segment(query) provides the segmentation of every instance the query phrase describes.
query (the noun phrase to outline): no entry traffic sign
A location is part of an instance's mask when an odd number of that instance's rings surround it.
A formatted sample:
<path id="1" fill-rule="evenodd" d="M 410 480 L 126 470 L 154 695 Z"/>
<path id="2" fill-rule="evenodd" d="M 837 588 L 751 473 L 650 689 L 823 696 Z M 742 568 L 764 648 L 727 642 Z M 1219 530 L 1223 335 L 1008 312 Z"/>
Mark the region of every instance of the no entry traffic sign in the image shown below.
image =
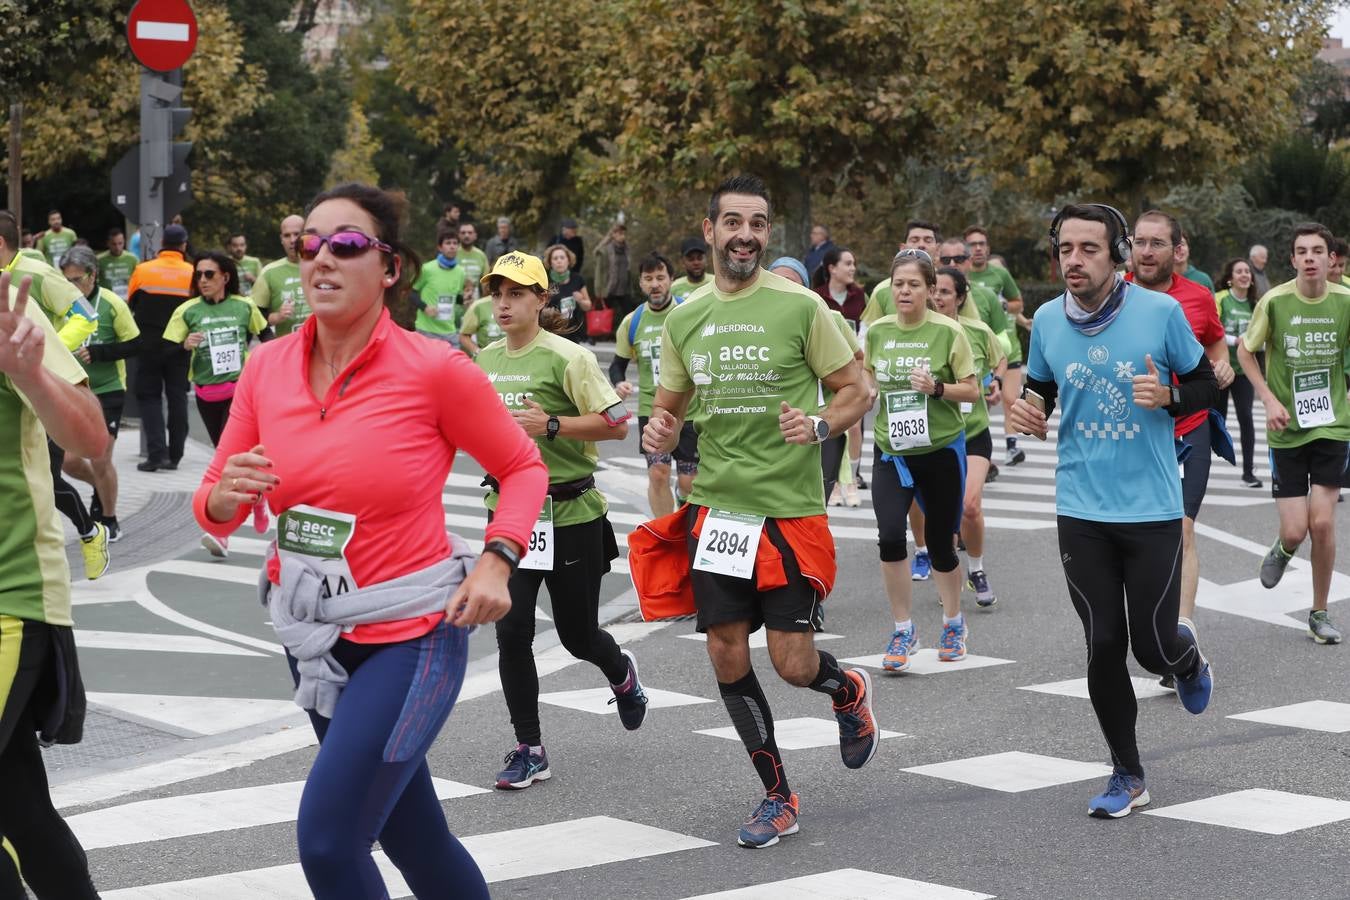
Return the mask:
<path id="1" fill-rule="evenodd" d="M 190 57 L 195 47 L 198 28 L 195 16 L 186 0 L 138 0 L 130 12 L 127 28 L 130 46 L 137 59 L 144 65 L 154 71 L 167 72 L 181 67 Z"/>

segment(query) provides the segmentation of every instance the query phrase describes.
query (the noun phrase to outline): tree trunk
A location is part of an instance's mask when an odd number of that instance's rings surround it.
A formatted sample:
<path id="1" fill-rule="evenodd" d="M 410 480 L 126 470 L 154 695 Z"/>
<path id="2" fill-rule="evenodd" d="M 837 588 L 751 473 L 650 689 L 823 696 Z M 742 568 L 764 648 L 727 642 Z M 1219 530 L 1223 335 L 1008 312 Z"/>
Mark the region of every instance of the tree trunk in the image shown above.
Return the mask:
<path id="1" fill-rule="evenodd" d="M 22 102 L 11 103 L 9 114 L 10 124 L 8 142 L 8 208 L 19 221 L 21 228 L 23 219 L 22 200 L 22 161 L 21 156 Z"/>
<path id="2" fill-rule="evenodd" d="M 766 263 L 778 256 L 786 255 L 801 258 L 810 247 L 809 236 L 812 225 L 812 210 L 810 177 L 804 173 L 783 173 L 781 178 L 770 184 L 770 190 L 773 216 L 776 223 L 770 241 L 770 247 L 766 247 Z"/>

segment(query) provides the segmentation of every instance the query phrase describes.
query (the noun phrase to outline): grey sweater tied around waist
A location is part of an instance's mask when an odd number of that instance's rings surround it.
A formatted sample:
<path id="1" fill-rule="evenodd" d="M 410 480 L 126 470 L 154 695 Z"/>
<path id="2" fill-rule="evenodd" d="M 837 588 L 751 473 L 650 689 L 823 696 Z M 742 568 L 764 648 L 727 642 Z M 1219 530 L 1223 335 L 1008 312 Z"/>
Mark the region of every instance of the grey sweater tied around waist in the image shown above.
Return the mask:
<path id="1" fill-rule="evenodd" d="M 259 597 L 267 608 L 278 637 L 298 663 L 299 684 L 294 697 L 297 705 L 331 719 L 338 698 L 349 677 L 330 652 L 346 626 L 411 619 L 444 611 L 451 596 L 473 568 L 477 556 L 459 536 L 451 535 L 451 556 L 421 570 L 344 594 L 323 597 L 321 574 L 299 559 L 281 558 L 280 585 L 271 584 L 264 569 L 259 580 Z"/>

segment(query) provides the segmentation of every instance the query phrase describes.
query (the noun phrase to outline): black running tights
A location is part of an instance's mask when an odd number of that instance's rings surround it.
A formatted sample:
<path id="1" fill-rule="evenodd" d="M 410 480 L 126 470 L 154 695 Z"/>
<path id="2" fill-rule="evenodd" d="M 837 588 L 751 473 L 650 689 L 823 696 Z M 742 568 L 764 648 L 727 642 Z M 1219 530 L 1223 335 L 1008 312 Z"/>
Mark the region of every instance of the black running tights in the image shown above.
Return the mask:
<path id="1" fill-rule="evenodd" d="M 1192 671 L 1199 657 L 1193 642 L 1177 635 L 1182 545 L 1182 520 L 1135 523 L 1102 523 L 1061 516 L 1057 519 L 1060 550 L 1070 596 L 1084 626 L 1088 652 L 1088 692 L 1115 764 L 1142 778 L 1135 732 L 1137 705 L 1126 662 L 1130 646 L 1139 664 L 1151 673 L 1182 675 Z"/>
<path id="2" fill-rule="evenodd" d="M 538 590 L 546 584 L 552 602 L 553 624 L 563 647 L 573 656 L 598 666 L 611 684 L 621 684 L 628 676 L 628 663 L 614 639 L 597 625 L 602 576 L 609 570 L 606 534 L 607 520 L 603 517 L 590 522 L 555 527 L 554 569 L 550 572 L 520 569 L 513 573 L 508 584 L 513 608 L 496 625 L 500 678 L 518 743 L 541 745 L 541 730 L 538 705 L 539 683 L 533 650 Z"/>
<path id="3" fill-rule="evenodd" d="M 88 536 L 94 529 L 94 522 L 76 488 L 63 478 L 62 468 L 65 451 L 49 439 L 48 444 L 52 478 L 54 490 L 55 504 L 58 510 L 69 519 L 79 535 Z"/>

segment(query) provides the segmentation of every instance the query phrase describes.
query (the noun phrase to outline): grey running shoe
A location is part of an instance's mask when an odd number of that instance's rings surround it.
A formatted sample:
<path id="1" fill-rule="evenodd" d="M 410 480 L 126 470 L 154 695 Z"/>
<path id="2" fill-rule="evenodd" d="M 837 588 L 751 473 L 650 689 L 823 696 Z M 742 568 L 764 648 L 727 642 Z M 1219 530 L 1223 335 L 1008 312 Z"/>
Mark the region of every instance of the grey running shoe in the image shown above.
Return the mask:
<path id="1" fill-rule="evenodd" d="M 968 571 L 967 587 L 976 593 L 978 606 L 985 608 L 992 606 L 998 601 L 990 586 L 986 573 L 982 570 Z"/>
<path id="2" fill-rule="evenodd" d="M 1309 634 L 1318 644 L 1337 644 L 1341 642 L 1342 638 L 1341 632 L 1330 623 L 1327 610 L 1315 610 L 1310 613 L 1308 623 Z"/>
<path id="3" fill-rule="evenodd" d="M 1264 558 L 1260 570 L 1260 580 L 1263 587 L 1270 589 L 1275 587 L 1281 579 L 1293 555 L 1285 552 L 1281 542 L 1278 538 Z"/>

